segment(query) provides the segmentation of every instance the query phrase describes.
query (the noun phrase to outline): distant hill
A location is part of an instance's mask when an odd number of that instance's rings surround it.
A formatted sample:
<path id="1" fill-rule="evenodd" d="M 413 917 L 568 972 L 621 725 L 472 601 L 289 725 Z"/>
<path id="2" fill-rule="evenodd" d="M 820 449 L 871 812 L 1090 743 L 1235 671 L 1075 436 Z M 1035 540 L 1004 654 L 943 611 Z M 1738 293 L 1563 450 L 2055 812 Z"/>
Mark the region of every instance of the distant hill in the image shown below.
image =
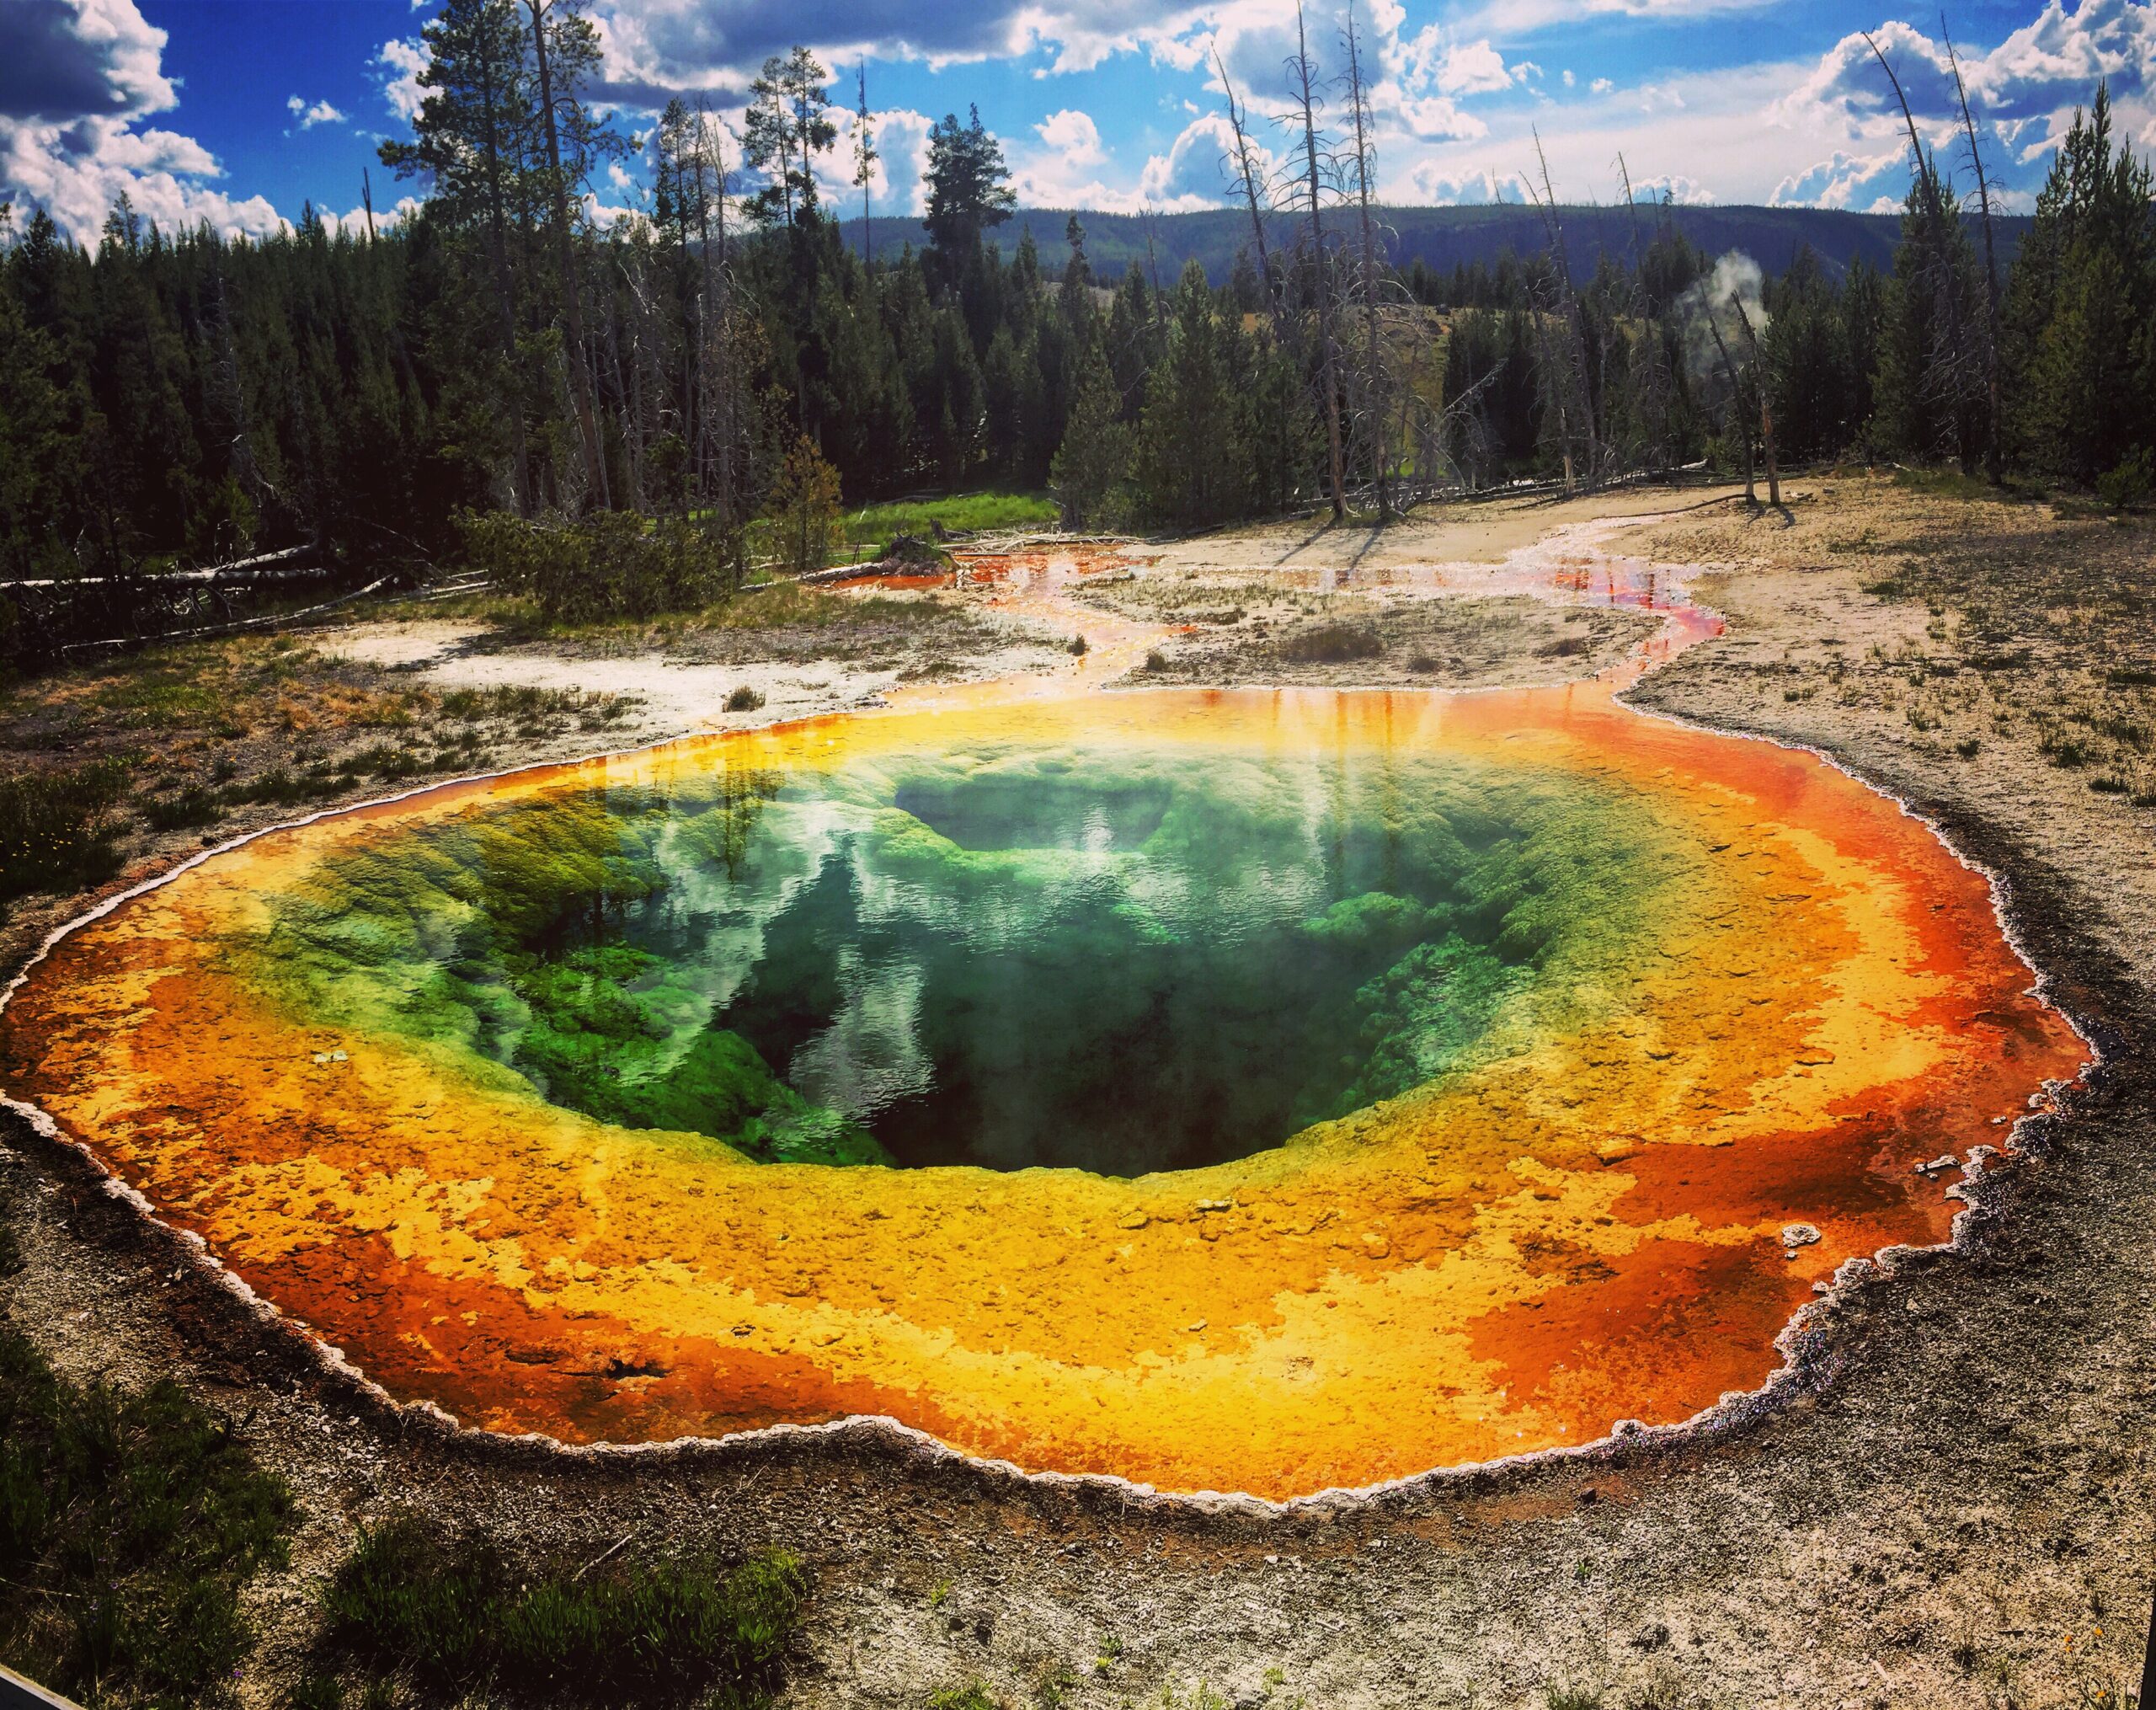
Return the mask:
<path id="1" fill-rule="evenodd" d="M 1809 245 L 1836 276 L 1860 256 L 1880 270 L 1889 269 L 1899 233 L 1899 216 L 1819 209 L 1708 206 L 1673 207 L 1669 215 L 1690 241 L 1710 254 L 1742 249 L 1772 274 L 1784 270 L 1801 245 Z M 1216 283 L 1225 281 L 1251 233 L 1246 213 L 1223 209 L 1150 216 L 1080 211 L 1088 258 L 1097 276 L 1113 281 L 1134 260 L 1145 266 L 1149 223 L 1159 275 L 1167 284 L 1193 256 Z M 1417 260 L 1448 274 L 1457 264 L 1493 263 L 1506 249 L 1524 256 L 1545 247 L 1544 220 L 1532 206 L 1509 205 L 1383 208 L 1388 254 L 1403 268 Z M 1579 279 L 1591 275 L 1604 251 L 1621 260 L 1630 253 L 1636 232 L 1651 232 L 1660 211 L 1641 206 L 1636 222 L 1623 207 L 1581 206 L 1560 209 L 1572 270 Z M 1059 274 L 1067 253 L 1065 233 L 1070 210 L 1022 210 L 990 236 L 1007 254 L 1029 229 L 1047 270 Z M 926 232 L 916 218 L 878 216 L 871 223 L 875 254 L 894 258 L 905 244 L 923 247 Z M 2004 216 L 1999 221 L 1999 265 L 2005 267 L 2031 222 L 2026 216 Z M 1285 217 L 1270 222 L 1268 241 L 1292 248 L 1296 222 Z M 857 218 L 846 222 L 846 241 L 858 249 L 862 224 Z"/>

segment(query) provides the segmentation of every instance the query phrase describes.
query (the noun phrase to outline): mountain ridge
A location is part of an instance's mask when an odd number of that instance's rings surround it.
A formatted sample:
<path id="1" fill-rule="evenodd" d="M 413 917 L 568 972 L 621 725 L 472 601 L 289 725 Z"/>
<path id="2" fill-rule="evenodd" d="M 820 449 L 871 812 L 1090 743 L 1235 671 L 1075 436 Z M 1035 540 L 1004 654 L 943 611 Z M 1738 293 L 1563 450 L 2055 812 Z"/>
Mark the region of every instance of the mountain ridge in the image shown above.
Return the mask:
<path id="1" fill-rule="evenodd" d="M 1839 278 L 1859 258 L 1881 271 L 1891 269 L 1902 222 L 1899 214 L 1740 205 L 1622 207 L 1583 205 L 1558 207 L 1571 271 L 1582 281 L 1593 274 L 1603 254 L 1621 262 L 1650 240 L 1657 222 L 1666 217 L 1694 243 L 1713 256 L 1735 248 L 1748 254 L 1770 274 L 1785 270 L 1801 246 L 1810 246 L 1831 276 Z M 1097 278 L 1112 282 L 1134 261 L 1155 270 L 1165 285 L 1195 258 L 1216 284 L 1224 281 L 1251 238 L 1248 213 L 1231 208 L 1149 215 L 1026 207 L 987 235 L 1006 258 L 1029 230 L 1047 270 L 1059 274 L 1066 254 L 1065 225 L 1074 211 L 1085 228 L 1086 252 Z M 1459 265 L 1493 264 L 1507 251 L 1523 257 L 1547 247 L 1544 215 L 1530 204 L 1497 204 L 1428 207 L 1388 206 L 1377 209 L 1390 259 L 1404 269 L 1418 260 L 1443 275 Z M 873 252 L 878 259 L 894 259 L 905 245 L 924 246 L 927 232 L 915 216 L 881 216 L 871 222 Z M 2028 216 L 1999 216 L 1996 222 L 2001 268 L 2009 264 L 2031 222 Z M 1267 243 L 1283 251 L 1293 248 L 1299 221 L 1284 214 L 1267 220 Z M 857 216 L 844 222 L 846 242 L 858 252 L 862 224 Z"/>

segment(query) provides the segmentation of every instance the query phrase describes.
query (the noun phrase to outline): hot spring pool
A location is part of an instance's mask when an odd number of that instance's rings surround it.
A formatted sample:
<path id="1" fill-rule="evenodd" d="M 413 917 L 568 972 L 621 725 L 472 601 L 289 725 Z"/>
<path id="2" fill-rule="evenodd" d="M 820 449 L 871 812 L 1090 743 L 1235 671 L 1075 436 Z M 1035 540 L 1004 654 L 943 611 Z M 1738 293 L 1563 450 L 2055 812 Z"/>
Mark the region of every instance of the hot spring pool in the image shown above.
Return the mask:
<path id="1" fill-rule="evenodd" d="M 2000 934 L 1983 882 L 1899 809 L 1808 756 L 1650 721 L 1590 686 L 1466 697 L 1324 691 L 1102 693 L 825 720 L 456 786 L 272 834 L 220 855 L 65 937 L 0 1015 L 0 1079 L 398 1397 L 435 1401 L 472 1425 L 634 1441 L 876 1413 L 1018 1465 L 1282 1497 L 1600 1436 L 1618 1417 L 1672 1421 L 1766 1376 L 1777 1332 L 1846 1257 L 1945 1237 L 1954 1206 L 1911 1163 L 1985 1141 L 2081 1052 Z"/>

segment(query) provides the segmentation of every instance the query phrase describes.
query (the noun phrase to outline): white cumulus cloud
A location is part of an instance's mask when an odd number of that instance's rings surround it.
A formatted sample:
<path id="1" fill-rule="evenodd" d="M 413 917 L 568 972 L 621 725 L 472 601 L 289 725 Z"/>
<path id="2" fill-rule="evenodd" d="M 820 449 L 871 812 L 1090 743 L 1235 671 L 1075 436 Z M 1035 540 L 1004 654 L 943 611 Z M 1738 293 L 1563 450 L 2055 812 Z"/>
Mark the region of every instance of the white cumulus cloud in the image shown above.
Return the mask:
<path id="1" fill-rule="evenodd" d="M 262 196 L 237 197 L 206 181 L 222 176 L 218 163 L 196 140 L 175 131 L 143 126 L 142 120 L 175 106 L 179 94 L 161 67 L 166 35 L 144 20 L 133 0 L 0 0 L 0 199 L 15 202 L 19 216 L 30 207 L 42 208 L 77 241 L 93 243 L 115 199 L 125 192 L 141 216 L 170 232 L 205 221 L 221 232 L 261 233 L 281 223 L 274 207 Z"/>
<path id="2" fill-rule="evenodd" d="M 409 124 L 417 115 L 427 94 L 417 80 L 429 63 L 429 55 L 422 40 L 395 39 L 382 43 L 373 61 L 386 104 L 397 118 Z"/>
<path id="3" fill-rule="evenodd" d="M 298 95 L 289 97 L 286 104 L 288 110 L 298 121 L 298 127 L 302 132 L 322 124 L 344 122 L 347 116 L 325 99 L 310 104 Z"/>

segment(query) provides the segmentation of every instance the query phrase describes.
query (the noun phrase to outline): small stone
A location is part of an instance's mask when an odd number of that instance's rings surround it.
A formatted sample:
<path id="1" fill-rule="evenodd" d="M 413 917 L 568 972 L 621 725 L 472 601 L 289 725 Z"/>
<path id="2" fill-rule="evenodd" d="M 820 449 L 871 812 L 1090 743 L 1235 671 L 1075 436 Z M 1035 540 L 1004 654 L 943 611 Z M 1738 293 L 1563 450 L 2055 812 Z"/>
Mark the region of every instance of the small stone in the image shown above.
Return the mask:
<path id="1" fill-rule="evenodd" d="M 1150 1220 L 1143 1210 L 1133 1210 L 1118 1220 L 1118 1227 L 1127 1230 L 1138 1230 L 1145 1227 Z"/>
<path id="2" fill-rule="evenodd" d="M 1807 1223 L 1796 1223 L 1783 1227 L 1780 1238 L 1785 1248 L 1792 1249 L 1817 1243 L 1822 1238 L 1821 1232 L 1815 1226 Z"/>
<path id="3" fill-rule="evenodd" d="M 1202 1214 L 1229 1211 L 1233 1209 L 1233 1202 L 1230 1200 L 1202 1200 L 1196 1203 L 1196 1210 Z"/>
<path id="4" fill-rule="evenodd" d="M 1916 1173 L 1929 1177 L 1934 1174 L 1961 1168 L 1961 1161 L 1953 1154 L 1945 1154 L 1925 1162 L 1919 1162 L 1914 1167 Z"/>

